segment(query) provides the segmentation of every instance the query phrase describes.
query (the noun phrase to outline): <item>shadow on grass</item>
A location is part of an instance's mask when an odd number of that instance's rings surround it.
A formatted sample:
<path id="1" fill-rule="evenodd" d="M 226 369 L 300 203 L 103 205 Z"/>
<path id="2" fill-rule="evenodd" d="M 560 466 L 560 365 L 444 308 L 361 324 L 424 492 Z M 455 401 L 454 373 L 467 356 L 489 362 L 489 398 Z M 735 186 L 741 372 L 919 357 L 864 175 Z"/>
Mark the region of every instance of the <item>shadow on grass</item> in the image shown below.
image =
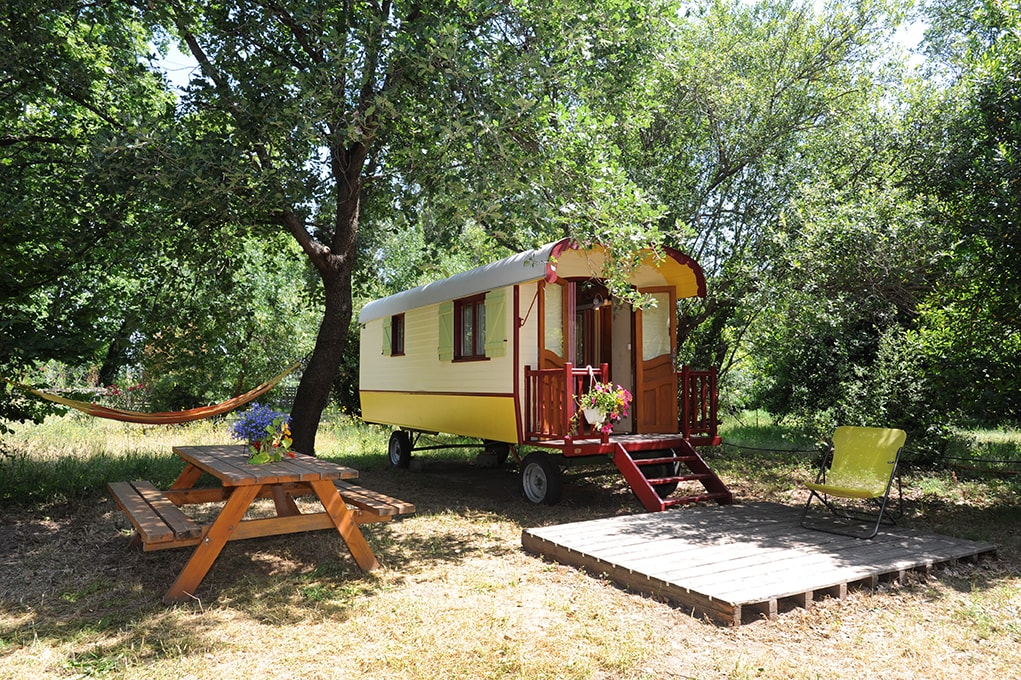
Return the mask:
<path id="1" fill-rule="evenodd" d="M 453 567 L 478 556 L 499 557 L 518 553 L 522 548 L 506 525 L 526 528 L 644 512 L 618 477 L 571 482 L 558 506 L 535 506 L 522 499 L 515 466 L 486 470 L 462 459 L 426 458 L 420 472 L 381 467 L 363 471 L 360 482 L 368 488 L 415 503 L 418 513 L 406 519 L 362 527 L 384 568 L 373 574 L 360 573 L 337 534 L 321 532 L 230 542 L 201 585 L 195 602 L 167 608 L 160 599 L 190 556 L 189 548 L 145 553 L 128 549 L 129 525 L 102 491 L 107 480 L 159 477 L 158 487 L 170 483 L 181 464 L 175 457 L 142 456 L 132 465 L 107 469 L 89 491 L 70 504 L 21 505 L 10 508 L 0 529 L 0 656 L 43 640 L 74 647 L 64 661 L 65 670 L 84 675 L 107 673 L 161 659 L 216 653 L 224 611 L 233 618 L 268 624 L 298 624 L 312 620 L 346 621 L 365 603 L 386 590 L 404 587 L 404 575 L 436 567 Z M 945 491 L 921 494 L 909 500 L 907 527 L 993 543 L 1000 549 L 999 558 L 939 577 L 960 590 L 992 590 L 1018 569 L 1021 538 L 1015 535 L 1018 513 L 1018 486 L 1007 486 L 972 504 L 963 492 L 952 498 Z M 801 456 L 747 461 L 723 455 L 710 464 L 736 479 L 743 476 L 785 489 L 789 475 L 806 468 Z M 502 526 L 503 535 L 492 535 L 493 526 Z"/>
<path id="2" fill-rule="evenodd" d="M 363 525 L 363 531 L 384 568 L 379 573 L 361 573 L 337 533 L 325 531 L 231 542 L 226 546 L 197 591 L 196 601 L 168 607 L 160 599 L 190 557 L 188 548 L 145 553 L 129 547 L 130 524 L 101 490 L 109 479 L 153 478 L 174 479 L 179 463 L 162 475 L 153 475 L 154 461 L 142 456 L 136 465 L 109 468 L 72 501 L 7 506 L 0 540 L 0 655 L 43 639 L 57 646 L 78 640 L 94 640 L 87 645 L 73 644 L 88 651 L 68 657 L 66 669 L 87 675 L 107 672 L 152 659 L 206 653 L 216 646 L 207 632 L 218 625 L 215 612 L 228 609 L 259 623 L 294 624 L 313 619 L 347 620 L 355 608 L 384 589 L 400 587 L 404 573 L 457 564 L 480 554 L 498 557 L 519 551 L 519 545 L 492 534 L 487 524 L 511 522 L 526 524 L 557 512 L 549 507 L 534 509 L 517 495 L 517 475 L 514 471 L 461 469 L 437 474 L 387 470 L 366 473 L 361 481 L 369 488 L 413 501 L 419 508 L 415 526 L 400 527 L 400 522 Z"/>
<path id="3" fill-rule="evenodd" d="M 244 629 L 244 621 L 271 626 L 286 626 L 326 620 L 342 623 L 381 592 L 403 587 L 405 572 L 457 564 L 481 552 L 498 557 L 515 551 L 462 518 L 454 522 L 426 519 L 428 531 L 396 530 L 389 524 L 365 525 L 362 530 L 385 568 L 369 574 L 360 572 L 337 533 L 326 531 L 229 542 L 201 584 L 195 601 L 167 607 L 160 599 L 192 553 L 188 548 L 145 553 L 130 549 L 128 525 L 110 500 L 92 498 L 89 502 L 47 507 L 45 516 L 28 509 L 12 515 L 0 532 L 0 657 L 38 645 L 69 650 L 59 661 L 61 671 L 86 676 L 111 674 L 164 659 L 217 653 L 226 625 Z"/>

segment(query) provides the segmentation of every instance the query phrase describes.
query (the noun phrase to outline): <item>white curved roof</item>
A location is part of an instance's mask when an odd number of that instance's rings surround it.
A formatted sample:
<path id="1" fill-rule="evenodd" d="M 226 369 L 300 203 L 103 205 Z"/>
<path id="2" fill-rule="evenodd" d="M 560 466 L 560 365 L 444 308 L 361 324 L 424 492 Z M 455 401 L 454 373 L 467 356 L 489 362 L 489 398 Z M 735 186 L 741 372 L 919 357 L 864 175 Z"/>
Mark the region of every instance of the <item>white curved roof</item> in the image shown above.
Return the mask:
<path id="1" fill-rule="evenodd" d="M 550 284 L 559 277 L 601 277 L 606 259 L 606 250 L 600 245 L 581 250 L 575 241 L 566 238 L 533 250 L 526 251 L 454 276 L 405 291 L 368 303 L 361 311 L 358 322 L 362 323 L 449 300 L 454 300 L 517 284 L 545 279 Z M 705 277 L 701 268 L 690 256 L 664 246 L 664 256 L 659 256 L 651 251 L 645 251 L 644 260 L 630 273 L 629 282 L 637 288 L 668 285 L 674 287 L 678 298 L 693 296 L 705 297 Z"/>
<path id="2" fill-rule="evenodd" d="M 555 255 L 571 244 L 568 238 L 531 250 L 525 251 L 495 262 L 450 277 L 408 290 L 371 302 L 364 306 L 359 315 L 360 323 L 405 312 L 409 310 L 445 301 L 467 297 L 499 288 L 549 277 L 555 281 Z"/>

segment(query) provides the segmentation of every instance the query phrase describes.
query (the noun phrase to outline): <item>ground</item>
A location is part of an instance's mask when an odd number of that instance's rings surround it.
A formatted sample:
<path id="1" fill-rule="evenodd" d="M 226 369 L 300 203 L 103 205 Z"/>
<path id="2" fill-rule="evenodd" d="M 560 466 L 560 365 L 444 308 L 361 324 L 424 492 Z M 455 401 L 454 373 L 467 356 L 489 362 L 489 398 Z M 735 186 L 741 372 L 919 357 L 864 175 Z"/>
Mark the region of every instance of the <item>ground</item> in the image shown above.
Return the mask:
<path id="1" fill-rule="evenodd" d="M 363 472 L 365 486 L 415 502 L 418 513 L 400 521 L 366 527 L 366 535 L 384 567 L 370 575 L 359 572 L 337 536 L 322 532 L 231 543 L 206 578 L 194 602 L 167 608 L 159 599 L 187 558 L 187 549 L 147 553 L 128 549 L 129 525 L 106 496 L 70 506 L 9 510 L 0 527 L 0 677 L 249 678 L 253 677 L 358 678 L 675 678 L 899 677 L 908 678 L 1008 677 L 1021 667 L 1021 570 L 1017 538 L 1012 539 L 1018 507 L 962 503 L 958 511 L 972 527 L 992 527 L 979 538 L 1000 544 L 998 557 L 915 575 L 905 583 L 861 593 L 737 628 L 722 628 L 663 602 L 629 593 L 601 578 L 528 555 L 520 547 L 523 528 L 644 511 L 624 487 L 613 480 L 590 480 L 567 486 L 563 503 L 553 507 L 528 505 L 520 496 L 514 470 L 485 470 L 463 463 L 436 463 L 418 471 L 379 469 Z M 924 530 L 945 529 L 955 509 L 943 499 L 936 503 L 917 491 L 911 499 L 913 525 Z M 739 500 L 796 501 L 796 495 L 766 497 L 760 484 L 724 475 Z"/>

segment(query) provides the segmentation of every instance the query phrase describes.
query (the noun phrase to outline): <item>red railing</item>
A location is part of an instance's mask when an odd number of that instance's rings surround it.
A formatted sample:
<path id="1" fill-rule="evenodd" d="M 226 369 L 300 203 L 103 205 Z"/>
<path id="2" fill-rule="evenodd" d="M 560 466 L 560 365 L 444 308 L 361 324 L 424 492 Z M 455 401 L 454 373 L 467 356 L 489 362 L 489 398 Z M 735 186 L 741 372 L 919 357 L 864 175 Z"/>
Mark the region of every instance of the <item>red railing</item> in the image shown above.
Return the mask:
<path id="1" fill-rule="evenodd" d="M 525 366 L 525 419 L 524 426 L 526 442 L 577 437 L 594 437 L 600 434 L 582 418 L 571 424 L 577 408 L 576 396 L 587 391 L 593 381 L 609 382 L 608 364 L 602 364 L 598 370 L 589 367 L 577 368 L 568 362 L 563 368 L 534 370 L 529 366 Z M 702 445 L 717 443 L 717 373 L 715 368 L 700 370 L 684 367 L 678 372 L 679 410 L 679 431 L 685 438 Z"/>
<path id="2" fill-rule="evenodd" d="M 597 369 L 589 367 L 576 368 L 569 362 L 562 368 L 533 370 L 530 366 L 525 366 L 525 437 L 527 441 L 568 438 L 573 435 L 582 436 L 597 436 L 598 432 L 582 418 L 572 427 L 572 420 L 577 409 L 576 396 L 589 390 L 593 381 L 609 382 L 609 367 L 604 363 Z"/>
<path id="3" fill-rule="evenodd" d="M 680 415 L 680 430 L 685 439 L 692 439 L 716 443 L 718 434 L 717 423 L 718 394 L 717 389 L 717 373 L 715 368 L 704 370 L 695 370 L 685 366 L 678 372 L 679 380 Z"/>

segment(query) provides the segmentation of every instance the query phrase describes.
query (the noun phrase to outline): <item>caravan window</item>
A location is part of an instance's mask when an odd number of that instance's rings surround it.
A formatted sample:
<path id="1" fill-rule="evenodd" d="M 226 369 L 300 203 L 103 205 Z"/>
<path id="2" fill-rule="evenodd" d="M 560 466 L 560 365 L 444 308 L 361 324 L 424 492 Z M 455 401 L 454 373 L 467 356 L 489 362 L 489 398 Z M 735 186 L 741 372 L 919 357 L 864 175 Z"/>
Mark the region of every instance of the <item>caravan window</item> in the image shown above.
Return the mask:
<path id="1" fill-rule="evenodd" d="M 390 351 L 391 356 L 399 356 L 404 355 L 405 351 L 404 345 L 405 333 L 405 317 L 404 313 L 391 316 Z"/>
<path id="2" fill-rule="evenodd" d="M 454 314 L 456 322 L 454 356 L 454 360 L 472 360 L 485 358 L 485 295 L 480 295 L 455 301 Z"/>

